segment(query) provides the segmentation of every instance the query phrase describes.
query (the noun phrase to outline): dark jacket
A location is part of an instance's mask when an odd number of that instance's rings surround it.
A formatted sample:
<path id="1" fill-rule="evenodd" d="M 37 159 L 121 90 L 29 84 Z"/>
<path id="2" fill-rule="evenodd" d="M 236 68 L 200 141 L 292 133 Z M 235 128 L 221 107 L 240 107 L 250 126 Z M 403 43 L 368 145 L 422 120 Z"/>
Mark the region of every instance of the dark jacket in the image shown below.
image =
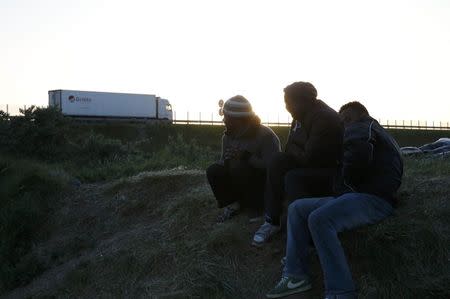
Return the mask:
<path id="1" fill-rule="evenodd" d="M 321 100 L 316 100 L 310 109 L 305 114 L 304 119 L 300 121 L 293 120 L 285 151 L 295 159 L 298 167 L 313 168 L 337 168 L 342 156 L 343 127 L 337 112 L 328 106 Z"/>
<path id="2" fill-rule="evenodd" d="M 396 191 L 400 188 L 403 171 L 403 163 L 399 147 L 397 143 L 379 123 L 371 117 L 367 117 L 346 127 L 344 137 L 344 154 L 342 167 L 341 186 L 341 193 L 352 192 L 357 192 L 373 194 L 383 198 L 395 205 L 396 199 Z"/>

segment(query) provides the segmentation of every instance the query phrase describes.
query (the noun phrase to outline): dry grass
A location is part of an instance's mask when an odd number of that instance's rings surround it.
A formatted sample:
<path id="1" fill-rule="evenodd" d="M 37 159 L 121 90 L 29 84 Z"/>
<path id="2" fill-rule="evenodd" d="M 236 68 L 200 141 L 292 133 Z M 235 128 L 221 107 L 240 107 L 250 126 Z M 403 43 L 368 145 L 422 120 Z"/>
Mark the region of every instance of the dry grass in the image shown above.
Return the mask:
<path id="1" fill-rule="evenodd" d="M 258 225 L 249 225 L 245 214 L 225 224 L 215 224 L 216 211 L 214 200 L 202 172 L 180 169 L 168 171 L 144 173 L 136 176 L 107 183 L 85 185 L 65 197 L 60 209 L 52 217 L 56 228 L 49 239 L 35 246 L 33 253 L 49 269 L 27 286 L 6 294 L 4 298 L 118 298 L 262 298 L 278 279 L 281 271 L 280 260 L 284 252 L 284 237 L 277 238 L 262 250 L 250 247 L 251 236 Z M 342 239 L 360 290 L 360 298 L 446 298 L 450 297 L 449 241 L 449 222 L 448 187 L 450 183 L 449 161 L 408 160 L 406 178 L 401 192 L 402 202 L 395 216 L 379 225 L 364 228 L 343 234 Z M 315 289 L 302 298 L 320 298 L 322 289 L 321 273 L 316 256 L 313 257 L 313 268 L 317 274 L 314 281 Z"/>

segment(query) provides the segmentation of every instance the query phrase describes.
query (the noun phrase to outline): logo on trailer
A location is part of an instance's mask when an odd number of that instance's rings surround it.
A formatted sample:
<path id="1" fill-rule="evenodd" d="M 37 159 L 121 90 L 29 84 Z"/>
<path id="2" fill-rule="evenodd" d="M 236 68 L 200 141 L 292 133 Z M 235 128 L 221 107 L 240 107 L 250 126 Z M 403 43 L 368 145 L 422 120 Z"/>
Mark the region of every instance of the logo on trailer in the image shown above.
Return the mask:
<path id="1" fill-rule="evenodd" d="M 68 99 L 71 103 L 78 102 L 82 102 L 86 103 L 87 102 L 91 102 L 92 100 L 91 98 L 87 97 L 81 97 L 70 95 L 68 98 Z"/>

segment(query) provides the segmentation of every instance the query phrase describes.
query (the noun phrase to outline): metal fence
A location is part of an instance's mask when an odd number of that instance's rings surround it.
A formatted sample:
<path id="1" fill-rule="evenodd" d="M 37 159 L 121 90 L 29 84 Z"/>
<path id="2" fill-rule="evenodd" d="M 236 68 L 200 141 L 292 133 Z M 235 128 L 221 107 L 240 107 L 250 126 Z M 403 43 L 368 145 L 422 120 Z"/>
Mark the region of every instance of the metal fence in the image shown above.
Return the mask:
<path id="1" fill-rule="evenodd" d="M 395 129 L 438 130 L 450 130 L 450 121 L 438 121 L 416 120 L 388 120 L 378 119 L 378 121 L 383 127 L 391 129 Z M 201 113 L 191 114 L 189 112 L 183 113 L 183 117 L 178 118 L 176 113 L 174 111 L 174 118 L 173 123 L 176 124 L 199 125 L 223 125 L 223 121 L 214 115 L 213 113 L 208 117 Z M 276 121 L 270 120 L 268 117 L 266 120 L 262 120 L 262 124 L 273 127 L 287 127 L 291 125 L 291 119 L 289 118 L 285 121 L 280 121 L 279 116 Z"/>
<path id="2" fill-rule="evenodd" d="M 450 121 L 438 121 L 416 120 L 392 120 L 378 119 L 378 121 L 383 127 L 393 129 L 439 130 L 450 130 Z M 188 112 L 180 113 L 173 111 L 173 123 L 176 124 L 199 125 L 223 125 L 222 117 L 219 116 L 218 113 L 201 113 L 203 112 L 193 113 Z M 265 125 L 275 127 L 288 127 L 291 123 L 291 118 L 288 116 L 284 121 L 281 119 L 279 114 L 275 121 L 268 116 L 261 121 Z M 12 105 L 5 104 L 0 105 L 0 109 L 12 115 L 19 115 L 19 109 L 25 109 L 30 106 L 24 105 Z"/>

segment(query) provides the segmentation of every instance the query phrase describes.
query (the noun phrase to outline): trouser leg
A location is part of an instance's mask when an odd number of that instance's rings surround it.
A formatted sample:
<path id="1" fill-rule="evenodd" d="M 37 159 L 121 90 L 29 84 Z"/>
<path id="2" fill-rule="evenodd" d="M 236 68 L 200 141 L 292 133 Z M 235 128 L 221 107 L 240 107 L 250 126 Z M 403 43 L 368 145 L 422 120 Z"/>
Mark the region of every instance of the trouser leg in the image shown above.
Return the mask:
<path id="1" fill-rule="evenodd" d="M 213 193 L 217 201 L 219 209 L 220 208 L 224 207 L 237 200 L 234 195 L 230 176 L 228 172 L 224 166 L 219 164 L 214 163 L 208 167 L 206 172 L 208 181 L 211 187 Z"/>
<path id="2" fill-rule="evenodd" d="M 346 298 L 351 298 L 356 297 L 356 290 L 346 258 L 342 246 L 336 233 L 346 230 L 354 229 L 363 225 L 376 223 L 392 214 L 393 210 L 392 206 L 386 201 L 376 196 L 362 193 L 349 193 L 341 196 L 328 202 L 324 205 L 316 209 L 309 215 L 308 222 L 309 230 L 318 254 L 324 275 L 326 292 L 330 295 L 341 295 Z"/>
<path id="3" fill-rule="evenodd" d="M 267 188 L 265 194 L 265 205 L 266 221 L 276 225 L 280 225 L 280 218 L 282 211 L 282 204 L 284 196 L 285 189 L 284 180 L 285 174 L 290 170 L 296 168 L 296 163 L 292 157 L 285 153 L 276 153 L 272 158 L 269 164 L 267 172 Z"/>
<path id="4" fill-rule="evenodd" d="M 264 194 L 266 179 L 266 174 L 264 169 L 257 169 L 251 166 L 247 162 L 243 161 L 238 167 L 235 167 L 230 170 L 230 174 L 233 187 L 235 189 L 235 193 L 240 194 L 240 202 L 242 207 L 254 210 L 258 209 L 261 210 L 264 205 Z"/>
<path id="5" fill-rule="evenodd" d="M 286 260 L 284 270 L 283 269 L 284 276 L 294 277 L 299 279 L 303 279 L 310 276 L 309 263 L 309 256 L 310 241 L 311 237 L 308 225 L 308 219 L 310 214 L 315 210 L 334 198 L 330 197 L 327 197 L 325 198 L 310 198 L 298 200 L 290 204 L 288 210 L 287 236 L 286 253 Z"/>

